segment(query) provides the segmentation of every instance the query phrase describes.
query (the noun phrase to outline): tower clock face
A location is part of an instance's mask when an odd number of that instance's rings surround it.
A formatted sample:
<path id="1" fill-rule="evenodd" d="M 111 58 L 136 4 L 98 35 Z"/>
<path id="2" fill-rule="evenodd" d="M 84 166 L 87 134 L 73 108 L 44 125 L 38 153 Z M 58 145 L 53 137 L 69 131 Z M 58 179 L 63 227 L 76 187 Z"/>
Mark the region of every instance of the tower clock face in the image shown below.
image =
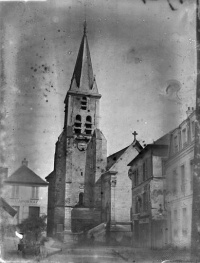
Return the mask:
<path id="1" fill-rule="evenodd" d="M 78 142 L 77 146 L 79 150 L 80 151 L 85 151 L 87 148 L 87 143 L 83 141 L 82 142 Z"/>

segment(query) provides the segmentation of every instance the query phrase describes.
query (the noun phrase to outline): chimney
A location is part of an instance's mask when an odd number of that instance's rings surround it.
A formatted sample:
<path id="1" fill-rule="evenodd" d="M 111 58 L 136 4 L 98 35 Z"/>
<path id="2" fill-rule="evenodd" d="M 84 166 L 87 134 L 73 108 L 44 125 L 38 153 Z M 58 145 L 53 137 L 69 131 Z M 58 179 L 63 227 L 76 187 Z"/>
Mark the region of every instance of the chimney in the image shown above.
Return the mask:
<path id="1" fill-rule="evenodd" d="M 28 166 L 28 162 L 25 157 L 23 161 L 22 159 L 22 165 Z"/>
<path id="2" fill-rule="evenodd" d="M 0 167 L 0 180 L 3 181 L 7 179 L 8 175 L 8 168 L 2 167 Z"/>
<path id="3" fill-rule="evenodd" d="M 194 107 L 188 107 L 187 111 L 186 112 L 188 118 L 193 111 L 194 111 Z"/>

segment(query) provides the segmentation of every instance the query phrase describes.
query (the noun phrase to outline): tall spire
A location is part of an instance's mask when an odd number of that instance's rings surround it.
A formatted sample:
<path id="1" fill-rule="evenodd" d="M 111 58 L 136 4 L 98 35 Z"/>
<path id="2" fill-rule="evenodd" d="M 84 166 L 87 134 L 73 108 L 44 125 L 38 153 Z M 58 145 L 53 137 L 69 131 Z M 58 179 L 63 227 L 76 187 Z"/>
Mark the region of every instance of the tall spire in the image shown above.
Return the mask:
<path id="1" fill-rule="evenodd" d="M 84 25 L 84 35 L 86 35 L 87 31 L 87 23 L 85 18 Z"/>
<path id="2" fill-rule="evenodd" d="M 98 94 L 98 92 L 96 84 L 94 78 L 90 53 L 87 37 L 87 24 L 85 19 L 83 26 L 83 35 L 78 54 L 74 70 L 71 81 L 69 92 L 83 93 Z"/>

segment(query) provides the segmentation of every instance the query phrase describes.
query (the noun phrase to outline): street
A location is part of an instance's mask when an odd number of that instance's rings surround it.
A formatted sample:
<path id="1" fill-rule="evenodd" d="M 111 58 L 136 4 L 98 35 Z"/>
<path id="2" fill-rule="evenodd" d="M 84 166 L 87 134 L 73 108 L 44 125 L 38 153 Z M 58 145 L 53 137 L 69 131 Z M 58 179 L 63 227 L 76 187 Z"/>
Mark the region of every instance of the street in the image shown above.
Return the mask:
<path id="1" fill-rule="evenodd" d="M 79 248 L 67 250 L 65 250 L 58 254 L 53 255 L 48 257 L 48 262 L 55 262 L 80 263 L 91 263 L 89 262 L 98 263 L 119 262 L 124 262 L 128 261 L 120 257 L 117 253 L 116 254 L 112 248 L 107 248 L 103 247 L 103 248 L 91 247 L 93 248 Z"/>
<path id="2" fill-rule="evenodd" d="M 83 245 L 79 246 L 71 246 L 57 241 L 55 242 L 49 241 L 46 245 L 47 252 L 48 254 L 46 258 L 42 259 L 33 255 L 27 254 L 23 259 L 22 255 L 17 253 L 17 240 L 14 238 L 6 238 L 5 243 L 6 255 L 5 262 L 22 262 L 31 263 L 36 262 L 69 263 L 107 263 L 112 262 L 121 263 L 125 262 L 146 263 L 156 263 L 169 262 L 173 263 L 178 262 L 183 262 L 187 263 L 191 262 L 190 257 L 189 251 L 184 250 L 180 251 L 174 249 L 172 250 L 153 250 L 145 248 L 137 248 L 117 246 L 108 246 L 97 244 L 89 246 Z"/>

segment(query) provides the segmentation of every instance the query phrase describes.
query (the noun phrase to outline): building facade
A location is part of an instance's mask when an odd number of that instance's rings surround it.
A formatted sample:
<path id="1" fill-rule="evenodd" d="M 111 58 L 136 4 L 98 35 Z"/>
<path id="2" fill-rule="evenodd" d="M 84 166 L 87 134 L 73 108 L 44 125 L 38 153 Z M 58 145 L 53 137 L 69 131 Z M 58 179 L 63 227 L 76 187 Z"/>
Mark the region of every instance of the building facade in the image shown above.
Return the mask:
<path id="1" fill-rule="evenodd" d="M 147 247 L 154 248 L 163 247 L 165 243 L 166 236 L 165 229 L 165 218 L 162 213 L 163 213 L 165 204 L 164 203 L 164 184 L 165 178 L 163 177 L 162 166 L 163 158 L 167 157 L 168 149 L 168 135 L 153 143 L 148 145 L 127 165 L 131 167 L 130 168 L 128 173 L 129 177 L 132 181 L 132 219 L 133 241 L 133 245 L 137 247 Z"/>
<path id="2" fill-rule="evenodd" d="M 30 169 L 28 167 L 28 160 L 24 159 L 21 166 L 11 175 L 4 181 L 5 185 L 5 193 L 4 195 L 6 200 L 17 212 L 14 223 L 15 224 L 21 223 L 22 220 L 27 218 L 33 215 L 38 217 L 44 214 L 47 214 L 47 204 L 44 203 L 41 197 L 41 191 L 43 187 L 47 187 L 48 185 L 44 180 L 37 175 Z"/>
<path id="3" fill-rule="evenodd" d="M 169 154 L 168 158 L 165 163 L 164 170 L 164 174 L 166 178 L 166 201 L 167 219 L 168 239 L 168 244 L 179 247 L 190 247 L 191 241 L 191 232 L 192 212 L 193 190 L 193 169 L 194 149 L 195 127 L 195 112 L 193 108 L 188 108 L 188 115 L 187 119 L 182 122 L 179 126 L 170 133 L 170 141 Z"/>

